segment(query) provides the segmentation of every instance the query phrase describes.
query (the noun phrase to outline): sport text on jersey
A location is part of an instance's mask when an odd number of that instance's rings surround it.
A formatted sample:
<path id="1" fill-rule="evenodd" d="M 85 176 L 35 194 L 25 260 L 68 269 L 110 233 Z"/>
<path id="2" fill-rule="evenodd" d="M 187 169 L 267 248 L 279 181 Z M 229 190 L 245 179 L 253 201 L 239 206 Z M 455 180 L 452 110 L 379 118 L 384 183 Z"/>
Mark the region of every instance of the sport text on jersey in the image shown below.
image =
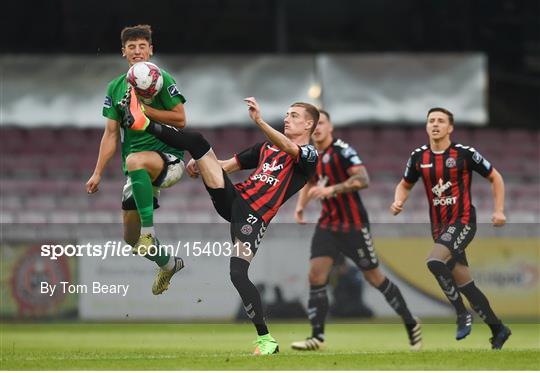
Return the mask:
<path id="1" fill-rule="evenodd" d="M 263 163 L 262 168 L 262 173 L 255 174 L 251 176 L 251 180 L 256 181 L 260 181 L 273 186 L 277 186 L 281 181 L 275 176 L 270 173 L 283 170 L 284 166 L 283 164 L 277 164 L 276 160 L 273 160 L 271 164 L 267 162 Z"/>
<path id="2" fill-rule="evenodd" d="M 280 181 L 279 179 L 271 175 L 264 173 L 260 173 L 251 176 L 251 180 L 264 182 L 265 183 L 274 186 L 278 185 Z"/>

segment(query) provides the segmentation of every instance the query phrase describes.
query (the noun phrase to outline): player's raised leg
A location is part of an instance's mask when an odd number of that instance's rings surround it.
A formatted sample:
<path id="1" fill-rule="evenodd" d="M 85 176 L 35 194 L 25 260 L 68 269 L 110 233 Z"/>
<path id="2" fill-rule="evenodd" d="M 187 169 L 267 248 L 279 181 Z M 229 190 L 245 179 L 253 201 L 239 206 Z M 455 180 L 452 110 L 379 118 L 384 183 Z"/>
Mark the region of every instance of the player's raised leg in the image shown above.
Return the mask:
<path id="1" fill-rule="evenodd" d="M 133 88 L 131 88 L 131 93 L 125 95 L 125 106 L 130 109 L 125 111 L 131 113 L 132 120 L 127 119 L 126 121 L 131 124 L 132 129 L 141 131 L 145 131 L 153 135 L 166 144 L 180 150 L 185 150 L 189 151 L 192 157 L 196 161 L 200 173 L 206 186 L 213 189 L 224 188 L 223 170 L 208 142 L 199 132 L 181 131 L 175 128 L 148 121 L 142 110 L 140 105 L 134 105 L 131 103 L 136 101 Z"/>
<path id="2" fill-rule="evenodd" d="M 291 347 L 296 350 L 318 350 L 324 348 L 324 344 L 325 336 L 324 337 L 325 322 L 329 307 L 327 288 L 328 277 L 334 263 L 334 259 L 329 256 L 313 257 L 310 261 L 309 279 L 310 289 L 308 304 L 308 317 L 310 321 L 312 329 L 311 336 L 302 341 L 292 343 Z"/>
<path id="3" fill-rule="evenodd" d="M 150 121 L 145 114 L 135 94 L 134 88 L 131 87 L 126 93 L 123 100 L 123 104 L 126 109 L 124 121 L 130 129 L 137 131 L 145 131 L 151 134 L 166 144 L 177 149 L 189 151 L 192 157 L 197 163 L 206 186 L 210 188 L 224 188 L 224 182 L 222 168 L 218 161 L 207 140 L 199 132 L 185 131 L 181 131 L 176 128 L 164 125 Z"/>

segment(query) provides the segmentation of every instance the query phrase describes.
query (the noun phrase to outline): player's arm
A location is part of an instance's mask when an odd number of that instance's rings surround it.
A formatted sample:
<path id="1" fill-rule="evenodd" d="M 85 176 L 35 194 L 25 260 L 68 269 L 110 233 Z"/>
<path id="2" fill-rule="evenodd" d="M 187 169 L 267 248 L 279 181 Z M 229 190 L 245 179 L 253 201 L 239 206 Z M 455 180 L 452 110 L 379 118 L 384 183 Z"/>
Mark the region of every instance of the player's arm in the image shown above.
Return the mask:
<path id="1" fill-rule="evenodd" d="M 102 174 L 107 164 L 116 152 L 119 136 L 119 122 L 112 119 L 107 119 L 105 129 L 101 141 L 97 160 L 94 172 L 86 184 L 87 193 L 94 193 L 98 191 L 98 187 L 101 179 Z"/>
<path id="2" fill-rule="evenodd" d="M 323 199 L 333 197 L 339 194 L 351 192 L 366 188 L 369 186 L 369 176 L 364 165 L 350 167 L 348 170 L 349 178 L 343 182 L 329 186 L 319 186 L 310 190 L 310 198 Z"/>
<path id="3" fill-rule="evenodd" d="M 315 186 L 315 182 L 308 181 L 304 187 L 300 191 L 295 210 L 295 221 L 300 224 L 305 224 L 304 215 L 303 216 L 304 209 L 310 201 L 312 199 L 309 194 L 310 190 Z"/>
<path id="4" fill-rule="evenodd" d="M 391 206 L 390 209 L 393 215 L 398 215 L 403 209 L 404 205 L 408 198 L 409 194 L 412 189 L 414 185 L 410 183 L 403 179 L 402 179 L 395 189 L 394 201 Z"/>
<path id="5" fill-rule="evenodd" d="M 494 211 L 492 215 L 492 222 L 494 226 L 501 226 L 505 224 L 506 218 L 504 214 L 504 210 L 505 190 L 504 181 L 502 176 L 494 167 L 492 171 L 487 177 L 492 185 L 492 191 L 494 202 Z"/>
<path id="6" fill-rule="evenodd" d="M 267 123 L 262 119 L 260 111 L 259 105 L 254 97 L 249 97 L 244 99 L 247 104 L 249 108 L 249 113 L 250 117 L 259 127 L 263 131 L 267 137 L 276 147 L 294 157 L 297 157 L 300 151 L 299 146 L 286 137 L 284 134 L 274 129 Z"/>
<path id="7" fill-rule="evenodd" d="M 410 192 L 420 177 L 419 169 L 417 164 L 418 156 L 418 151 L 413 152 L 408 160 L 403 176 L 400 182 L 397 186 L 395 190 L 394 200 L 390 208 L 393 215 L 398 215 L 403 209 L 404 205 L 408 198 Z"/>
<path id="8" fill-rule="evenodd" d="M 156 122 L 167 124 L 177 128 L 184 128 L 186 124 L 186 117 L 183 103 L 179 103 L 170 110 L 162 110 L 153 108 L 148 105 L 144 105 L 145 114 L 152 120 Z"/>
<path id="9" fill-rule="evenodd" d="M 331 186 L 334 195 L 356 191 L 367 188 L 370 180 L 366 167 L 362 165 L 358 166 L 350 167 L 347 171 L 350 177 L 345 181 L 341 183 Z"/>
<path id="10" fill-rule="evenodd" d="M 494 211 L 492 215 L 492 222 L 494 226 L 501 226 L 505 224 L 506 220 L 504 213 L 504 196 L 505 190 L 503 178 L 499 172 L 492 166 L 490 162 L 486 159 L 477 151 L 473 148 L 469 148 L 469 152 L 467 152 L 468 161 L 472 170 L 478 173 L 489 180 L 492 185 L 492 191 L 494 202 Z"/>
<path id="11" fill-rule="evenodd" d="M 160 100 L 163 105 L 164 109 L 158 109 L 151 107 L 148 105 L 144 105 L 145 114 L 153 121 L 166 124 L 178 128 L 184 128 L 186 125 L 186 116 L 184 108 L 185 98 L 180 92 L 174 79 L 168 72 L 161 70 L 163 77 L 163 87 L 156 97 L 155 100 Z"/>

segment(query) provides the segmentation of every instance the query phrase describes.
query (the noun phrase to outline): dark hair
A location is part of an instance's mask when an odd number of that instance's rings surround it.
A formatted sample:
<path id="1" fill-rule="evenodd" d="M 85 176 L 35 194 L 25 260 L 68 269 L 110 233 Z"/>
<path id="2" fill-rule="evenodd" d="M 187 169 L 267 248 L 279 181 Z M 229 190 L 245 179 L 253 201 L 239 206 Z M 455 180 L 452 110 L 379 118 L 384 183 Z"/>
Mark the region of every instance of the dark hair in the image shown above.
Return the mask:
<path id="1" fill-rule="evenodd" d="M 152 31 L 150 25 L 145 24 L 143 25 L 129 26 L 124 28 L 121 32 L 121 40 L 123 48 L 127 42 L 140 39 L 146 39 L 151 46 L 152 42 Z"/>
<path id="2" fill-rule="evenodd" d="M 449 119 L 449 122 L 452 126 L 454 123 L 454 117 L 452 113 L 448 110 L 444 108 L 439 107 L 430 108 L 427 114 L 427 118 L 433 112 L 441 112 L 447 115 Z"/>
<path id="3" fill-rule="evenodd" d="M 313 105 L 308 103 L 302 102 L 296 102 L 291 105 L 291 107 L 301 107 L 305 109 L 311 120 L 312 118 L 314 122 L 310 133 L 311 135 L 314 131 L 318 123 L 319 119 L 320 113 L 316 106 Z"/>
<path id="4" fill-rule="evenodd" d="M 320 109 L 319 110 L 320 113 L 325 115 L 328 119 L 330 122 L 331 118 L 330 115 L 326 110 Z"/>

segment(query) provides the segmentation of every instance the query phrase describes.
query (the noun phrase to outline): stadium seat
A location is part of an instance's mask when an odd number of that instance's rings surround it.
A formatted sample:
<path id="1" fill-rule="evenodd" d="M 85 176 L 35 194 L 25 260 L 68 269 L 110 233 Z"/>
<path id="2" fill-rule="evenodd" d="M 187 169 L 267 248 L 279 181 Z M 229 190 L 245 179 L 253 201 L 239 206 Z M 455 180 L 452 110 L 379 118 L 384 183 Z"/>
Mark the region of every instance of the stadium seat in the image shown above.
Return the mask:
<path id="1" fill-rule="evenodd" d="M 70 127 L 54 129 L 43 128 L 29 129 L 4 127 L 1 134 L 10 140 L 0 149 L 2 172 L 0 186 L 2 193 L 2 222 L 19 222 L 108 223 L 121 222 L 120 203 L 121 191 L 125 181 L 118 152 L 107 167 L 97 194 L 86 195 L 85 184 L 93 171 L 103 130 Z M 396 184 L 401 178 L 406 161 L 412 149 L 426 142 L 425 128 L 419 127 L 398 127 L 378 128 L 351 126 L 335 129 L 335 137 L 340 137 L 356 148 L 367 167 L 371 178 L 371 186 L 361 193 L 372 222 L 427 222 L 427 204 L 422 185 L 416 185 L 409 201 L 407 218 L 391 216 L 388 212 Z M 540 204 L 539 133 L 530 131 L 458 127 L 454 137 L 456 141 L 475 145 L 505 177 L 507 192 L 507 211 L 513 222 L 540 222 Z M 215 213 L 202 182 L 185 177 L 177 186 L 162 192 L 160 199 L 161 206 L 156 215 L 157 221 L 174 223 L 191 222 L 218 222 L 222 219 Z M 191 127 L 201 132 L 212 144 L 219 158 L 228 157 L 265 138 L 256 129 L 235 127 L 212 129 Z M 491 187 L 475 175 L 473 198 L 481 216 L 490 216 L 492 207 Z M 281 222 L 294 222 L 294 197 L 275 219 Z M 315 221 L 320 207 L 312 203 L 310 213 Z M 250 173 L 243 172 L 230 177 L 234 181 Z M 504 144 L 505 152 L 499 152 Z"/>

